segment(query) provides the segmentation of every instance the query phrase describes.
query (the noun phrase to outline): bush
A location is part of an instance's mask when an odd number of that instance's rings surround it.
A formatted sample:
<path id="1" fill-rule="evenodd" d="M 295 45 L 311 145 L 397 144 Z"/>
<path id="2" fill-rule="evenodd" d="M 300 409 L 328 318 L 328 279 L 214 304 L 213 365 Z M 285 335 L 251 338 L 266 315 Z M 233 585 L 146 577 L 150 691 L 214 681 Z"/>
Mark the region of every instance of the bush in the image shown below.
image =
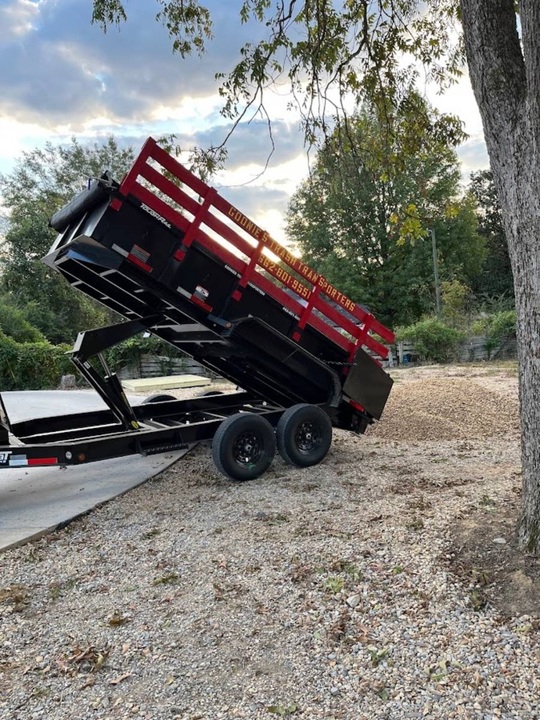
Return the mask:
<path id="1" fill-rule="evenodd" d="M 474 336 L 480 336 L 486 334 L 486 330 L 489 324 L 490 318 L 488 317 L 482 317 L 475 320 L 470 324 L 469 331 L 469 335 Z"/>
<path id="2" fill-rule="evenodd" d="M 465 339 L 465 335 L 462 331 L 452 328 L 435 318 L 428 318 L 407 327 L 399 329 L 396 336 L 398 341 L 406 340 L 413 343 L 416 351 L 422 360 L 437 362 L 446 362 L 455 358 L 460 343 Z"/>
<path id="3" fill-rule="evenodd" d="M 505 291 L 498 295 L 491 295 L 487 293 L 483 293 L 476 297 L 477 299 L 483 312 L 484 312 L 490 315 L 495 314 L 499 312 L 513 310 L 515 306 L 515 302 L 513 294 Z"/>
<path id="4" fill-rule="evenodd" d="M 516 312 L 513 310 L 497 312 L 489 318 L 485 328 L 486 338 L 485 346 L 489 357 L 495 349 L 500 347 L 509 339 L 515 336 L 516 328 Z"/>
<path id="5" fill-rule="evenodd" d="M 443 312 L 444 317 L 450 326 L 455 327 L 461 327 L 465 325 L 468 313 L 472 304 L 473 296 L 470 288 L 458 280 L 444 281 L 441 284 Z"/>
<path id="6" fill-rule="evenodd" d="M 23 311 L 4 301 L 0 301 L 0 331 L 12 338 L 18 343 L 37 342 L 44 342 L 45 338 L 43 334 L 29 322 Z"/>
<path id="7" fill-rule="evenodd" d="M 0 391 L 13 390 L 27 390 L 48 389 L 58 387 L 60 383 L 62 375 L 72 372 L 73 367 L 66 353 L 68 346 L 54 346 L 47 342 L 18 343 L 0 331 Z"/>
<path id="8" fill-rule="evenodd" d="M 134 368 L 139 367 L 143 356 L 148 355 L 163 357 L 163 375 L 170 373 L 171 358 L 183 356 L 178 350 L 168 343 L 155 336 L 145 337 L 139 334 L 113 347 L 106 351 L 106 359 L 112 371 L 116 372 L 125 367 Z"/>

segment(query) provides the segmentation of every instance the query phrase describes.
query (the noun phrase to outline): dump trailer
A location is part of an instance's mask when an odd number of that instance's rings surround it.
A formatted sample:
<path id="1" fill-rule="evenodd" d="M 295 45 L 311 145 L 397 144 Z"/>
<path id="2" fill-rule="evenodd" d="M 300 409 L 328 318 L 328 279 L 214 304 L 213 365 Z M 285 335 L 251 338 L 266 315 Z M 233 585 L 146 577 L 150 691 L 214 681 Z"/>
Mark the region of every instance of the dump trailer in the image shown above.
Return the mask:
<path id="1" fill-rule="evenodd" d="M 0 467 L 75 465 L 138 453 L 146 455 L 180 449 L 202 440 L 212 441 L 212 455 L 218 469 L 234 481 L 257 478 L 269 467 L 277 450 L 286 462 L 302 467 L 318 464 L 330 449 L 333 427 L 360 433 L 381 416 L 393 382 L 381 365 L 395 336 L 368 311 L 353 302 L 162 149 L 151 137 L 120 184 L 105 173 L 54 215 L 50 223 L 59 235 L 43 261 L 73 286 L 125 318 L 122 323 L 80 333 L 70 355 L 75 367 L 105 402 L 108 409 L 11 423 L 0 394 Z M 118 377 L 107 368 L 105 350 L 144 331 L 154 334 L 214 373 L 234 383 L 237 391 L 183 400 L 160 395 L 136 406 L 128 402 Z"/>

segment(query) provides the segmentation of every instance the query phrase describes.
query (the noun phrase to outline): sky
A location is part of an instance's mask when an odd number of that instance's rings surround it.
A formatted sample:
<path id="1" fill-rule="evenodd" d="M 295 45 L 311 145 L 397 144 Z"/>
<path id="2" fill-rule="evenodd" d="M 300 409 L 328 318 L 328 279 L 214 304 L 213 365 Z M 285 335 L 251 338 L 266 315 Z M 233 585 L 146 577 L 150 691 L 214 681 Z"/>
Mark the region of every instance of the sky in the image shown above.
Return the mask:
<path id="1" fill-rule="evenodd" d="M 215 37 L 203 58 L 191 57 L 185 60 L 172 54 L 167 31 L 154 19 L 160 4 L 146 0 L 126 0 L 128 22 L 105 33 L 91 22 L 92 0 L 0 0 L 0 173 L 9 173 L 23 151 L 33 150 L 48 141 L 55 143 L 69 142 L 72 137 L 92 142 L 111 135 L 137 150 L 148 136 L 156 137 L 175 132 L 182 149 L 221 143 L 228 131 L 227 121 L 219 114 L 221 105 L 215 73 L 231 70 L 239 59 L 239 47 L 253 38 L 254 26 L 241 26 L 237 11 L 240 1 L 206 0 L 213 17 Z M 275 150 L 265 172 L 261 174 L 272 148 L 266 122 L 259 117 L 241 125 L 231 138 L 226 172 L 220 173 L 212 182 L 221 194 L 281 242 L 284 238 L 283 216 L 291 196 L 309 170 L 297 115 L 287 107 L 289 99 L 285 87 L 274 89 L 265 100 L 271 114 Z M 467 78 L 442 97 L 432 95 L 430 99 L 440 110 L 460 114 L 470 139 L 458 150 L 465 179 L 472 170 L 488 167 L 480 120 Z"/>

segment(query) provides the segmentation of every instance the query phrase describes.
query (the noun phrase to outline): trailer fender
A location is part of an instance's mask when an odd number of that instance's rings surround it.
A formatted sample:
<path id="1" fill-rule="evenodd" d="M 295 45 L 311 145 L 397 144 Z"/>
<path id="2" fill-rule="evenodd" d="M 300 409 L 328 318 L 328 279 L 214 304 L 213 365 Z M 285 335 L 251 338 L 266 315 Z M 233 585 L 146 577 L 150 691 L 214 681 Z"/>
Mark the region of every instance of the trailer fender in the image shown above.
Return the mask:
<path id="1" fill-rule="evenodd" d="M 156 403 L 161 402 L 174 401 L 177 399 L 175 396 L 166 394 L 155 394 L 148 397 L 144 399 L 142 403 L 143 405 Z"/>

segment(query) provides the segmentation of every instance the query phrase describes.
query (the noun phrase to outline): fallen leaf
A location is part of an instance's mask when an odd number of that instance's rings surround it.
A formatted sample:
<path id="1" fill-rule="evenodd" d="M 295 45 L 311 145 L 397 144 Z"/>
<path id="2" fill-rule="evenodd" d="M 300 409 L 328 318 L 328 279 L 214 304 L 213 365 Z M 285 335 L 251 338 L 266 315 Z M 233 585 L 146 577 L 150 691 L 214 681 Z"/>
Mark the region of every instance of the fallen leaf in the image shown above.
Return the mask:
<path id="1" fill-rule="evenodd" d="M 133 673 L 125 673 L 110 681 L 109 682 L 110 685 L 117 685 L 133 675 Z"/>
<path id="2" fill-rule="evenodd" d="M 119 610 L 115 609 L 112 615 L 108 621 L 109 625 L 114 626 L 120 626 L 125 624 L 130 621 L 130 617 L 122 614 Z"/>

